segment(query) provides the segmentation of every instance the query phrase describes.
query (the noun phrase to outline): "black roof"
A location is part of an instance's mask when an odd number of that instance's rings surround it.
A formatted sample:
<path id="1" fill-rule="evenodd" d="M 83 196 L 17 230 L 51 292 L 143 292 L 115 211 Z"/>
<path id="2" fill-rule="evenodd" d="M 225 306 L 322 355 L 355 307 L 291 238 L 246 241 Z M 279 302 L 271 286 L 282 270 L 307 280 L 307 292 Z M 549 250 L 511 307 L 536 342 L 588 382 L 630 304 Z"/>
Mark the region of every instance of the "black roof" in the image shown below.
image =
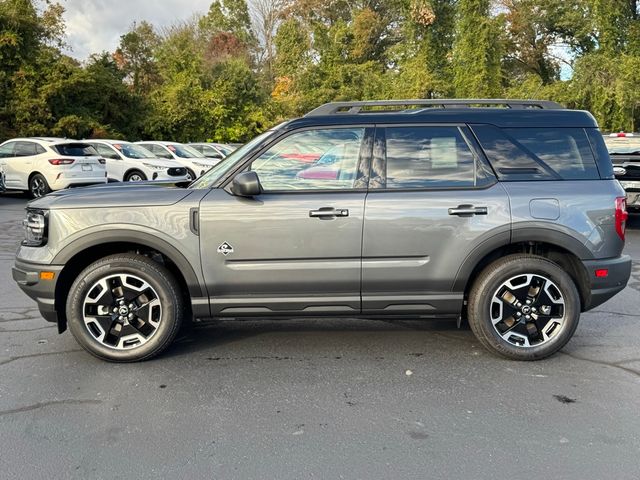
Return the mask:
<path id="1" fill-rule="evenodd" d="M 304 117 L 289 122 L 285 128 L 299 128 L 309 126 L 371 124 L 446 123 L 459 124 L 490 124 L 500 127 L 546 127 L 559 128 L 563 127 L 594 128 L 597 124 L 593 116 L 587 111 L 564 109 L 561 105 L 546 101 L 518 100 L 470 99 L 472 100 L 406 100 L 351 102 L 337 102 L 324 105 L 312 111 Z M 403 109 L 399 107 L 410 105 L 415 108 Z M 391 108 L 383 111 L 379 108 Z M 364 109 L 373 107 L 378 109 Z"/>

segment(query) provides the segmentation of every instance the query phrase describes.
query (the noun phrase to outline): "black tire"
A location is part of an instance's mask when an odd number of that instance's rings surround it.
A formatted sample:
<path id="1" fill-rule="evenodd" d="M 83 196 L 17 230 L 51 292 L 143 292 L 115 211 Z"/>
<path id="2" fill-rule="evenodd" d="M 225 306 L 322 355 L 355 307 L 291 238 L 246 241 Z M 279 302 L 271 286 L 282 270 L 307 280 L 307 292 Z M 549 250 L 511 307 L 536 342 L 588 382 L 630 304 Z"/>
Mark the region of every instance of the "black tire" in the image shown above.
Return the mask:
<path id="1" fill-rule="evenodd" d="M 190 177 L 189 181 L 194 181 L 198 178 L 195 173 L 194 171 L 189 168 L 186 168 L 187 172 L 187 173 Z"/>
<path id="2" fill-rule="evenodd" d="M 75 338 L 84 349 L 98 358 L 113 362 L 133 362 L 147 360 L 161 353 L 172 343 L 180 329 L 185 315 L 184 301 L 179 285 L 171 273 L 163 266 L 142 255 L 132 254 L 116 254 L 101 259 L 91 264 L 79 274 L 70 289 L 66 305 L 67 320 L 69 328 Z M 90 331 L 84 320 L 84 302 L 94 285 L 103 278 L 120 274 L 131 274 L 147 283 L 157 295 L 161 308 L 157 326 L 146 342 L 129 349 L 118 349 L 109 346 L 99 340 Z M 116 319 L 111 319 L 111 323 L 115 326 Z"/>
<path id="3" fill-rule="evenodd" d="M 42 174 L 36 173 L 30 177 L 29 182 L 29 194 L 31 198 L 39 198 L 51 192 L 51 188 L 50 188 L 46 179 Z"/>
<path id="4" fill-rule="evenodd" d="M 470 292 L 468 303 L 468 317 L 470 326 L 478 341 L 490 351 L 511 359 L 528 361 L 546 358 L 563 348 L 572 337 L 578 325 L 581 307 L 579 294 L 572 278 L 557 264 L 543 257 L 525 254 L 513 254 L 500 259 L 487 266 L 476 278 Z M 533 336 L 540 344 L 532 342 L 530 346 L 515 345 L 499 334 L 492 321 L 493 309 L 495 307 L 494 296 L 504 284 L 514 277 L 527 274 L 538 275 L 552 281 L 554 292 L 561 294 L 564 302 L 562 307 L 565 321 L 544 340 L 539 339 L 542 334 L 533 327 Z M 523 312 L 517 311 L 516 315 L 522 320 Z M 499 316 L 506 316 L 500 306 Z M 522 328 L 526 328 L 527 323 L 520 322 Z M 526 289 L 527 285 L 523 285 L 520 289 Z M 523 310 L 524 306 L 513 310 Z"/>
<path id="5" fill-rule="evenodd" d="M 147 179 L 146 175 L 142 172 L 138 170 L 133 170 L 129 172 L 127 172 L 127 173 L 124 180 L 127 182 L 138 181 L 146 181 Z M 137 177 L 139 177 L 139 179 L 133 179 Z"/>

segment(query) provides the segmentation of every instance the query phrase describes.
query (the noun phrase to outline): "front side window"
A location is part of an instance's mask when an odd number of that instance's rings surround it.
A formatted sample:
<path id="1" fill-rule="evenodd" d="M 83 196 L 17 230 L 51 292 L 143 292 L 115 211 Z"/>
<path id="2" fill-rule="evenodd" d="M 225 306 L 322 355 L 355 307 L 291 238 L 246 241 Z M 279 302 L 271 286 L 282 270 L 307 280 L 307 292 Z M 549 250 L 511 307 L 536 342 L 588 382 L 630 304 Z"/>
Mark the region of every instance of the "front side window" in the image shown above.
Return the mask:
<path id="1" fill-rule="evenodd" d="M 392 127 L 386 129 L 386 189 L 440 188 L 473 187 L 475 183 L 475 158 L 459 129 L 454 126 L 414 126 L 410 127 Z"/>
<path id="2" fill-rule="evenodd" d="M 170 151 L 176 155 L 181 158 L 201 158 L 203 155 L 193 148 L 186 145 L 175 144 L 167 145 L 167 147 Z"/>
<path id="3" fill-rule="evenodd" d="M 326 190 L 353 189 L 356 183 L 360 150 L 365 134 L 365 128 L 328 128 L 309 130 L 291 134 L 262 154 L 252 163 L 251 170 L 257 172 L 264 191 Z"/>
<path id="4" fill-rule="evenodd" d="M 173 157 L 170 152 L 165 149 L 164 147 L 158 145 L 152 144 L 148 144 L 150 145 L 142 145 L 146 148 L 147 148 L 158 157 L 160 158 L 169 159 L 173 159 Z"/>
<path id="5" fill-rule="evenodd" d="M 0 147 L 0 158 L 5 158 L 14 156 L 14 150 L 16 143 L 17 142 L 8 142 Z"/>
<path id="6" fill-rule="evenodd" d="M 108 146 L 101 144 L 94 144 L 94 146 L 100 155 L 106 158 L 113 159 L 117 159 L 119 160 L 120 158 L 116 152 L 112 150 L 112 148 Z"/>

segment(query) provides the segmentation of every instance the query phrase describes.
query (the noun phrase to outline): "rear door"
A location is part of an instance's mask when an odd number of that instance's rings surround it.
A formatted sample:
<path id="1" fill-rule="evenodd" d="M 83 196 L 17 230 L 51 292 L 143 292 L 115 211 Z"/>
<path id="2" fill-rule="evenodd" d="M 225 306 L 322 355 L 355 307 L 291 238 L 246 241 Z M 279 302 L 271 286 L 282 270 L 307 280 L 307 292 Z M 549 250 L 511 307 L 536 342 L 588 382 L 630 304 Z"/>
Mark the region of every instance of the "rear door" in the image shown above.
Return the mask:
<path id="1" fill-rule="evenodd" d="M 44 153 L 44 149 L 39 145 L 34 142 L 28 141 L 17 141 L 14 148 L 13 157 L 9 158 L 7 162 L 7 184 L 9 188 L 28 189 L 28 181 L 30 174 L 36 170 L 36 161 L 39 154 Z"/>
<path id="2" fill-rule="evenodd" d="M 377 127 L 370 188 L 366 203 L 363 242 L 363 266 L 362 289 L 363 313 L 412 313 L 420 315 L 460 313 L 464 288 L 454 287 L 454 281 L 466 258 L 484 242 L 501 238 L 507 242 L 510 234 L 510 214 L 507 194 L 487 166 L 468 129 L 463 125 L 423 125 Z"/>
<path id="3" fill-rule="evenodd" d="M 213 189 L 200 203 L 200 233 L 202 266 L 208 289 L 212 314 L 216 316 L 299 314 L 359 314 L 361 309 L 360 289 L 363 215 L 366 193 L 366 174 L 370 153 L 373 128 L 357 127 L 327 127 L 293 131 L 257 155 L 245 168 L 255 171 L 259 176 L 264 192 L 252 199 L 234 196 L 224 189 Z M 336 153 L 332 168 L 321 178 L 308 179 L 303 173 L 316 163 L 329 151 Z"/>
<path id="4" fill-rule="evenodd" d="M 91 145 L 97 150 L 98 154 L 106 160 L 106 165 L 108 177 L 110 179 L 118 181 L 123 181 L 123 177 L 125 172 L 125 162 L 115 148 L 108 145 L 97 143 Z"/>
<path id="5" fill-rule="evenodd" d="M 0 162 L 2 163 L 5 175 L 5 180 L 6 188 L 11 189 L 16 189 L 21 187 L 21 182 L 19 181 L 18 170 L 19 163 L 23 160 L 21 158 L 15 156 L 15 148 L 18 142 L 14 141 L 11 141 L 4 144 L 0 149 Z"/>

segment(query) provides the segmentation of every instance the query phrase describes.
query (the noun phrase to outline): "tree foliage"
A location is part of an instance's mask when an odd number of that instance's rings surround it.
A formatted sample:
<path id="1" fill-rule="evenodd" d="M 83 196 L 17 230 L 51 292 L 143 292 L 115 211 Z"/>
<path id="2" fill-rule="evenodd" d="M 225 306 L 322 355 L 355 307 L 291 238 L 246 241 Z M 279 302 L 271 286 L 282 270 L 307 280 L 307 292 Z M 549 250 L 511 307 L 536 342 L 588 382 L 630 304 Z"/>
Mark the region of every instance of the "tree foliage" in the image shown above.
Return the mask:
<path id="1" fill-rule="evenodd" d="M 81 62 L 65 54 L 63 7 L 48 0 L 0 0 L 0 138 L 22 135 L 61 135 L 73 137 L 153 138 L 183 140 L 245 141 L 285 118 L 300 115 L 326 101 L 384 98 L 500 97 L 553 99 L 570 107 L 591 110 L 604 129 L 636 129 L 640 120 L 640 24 L 638 0 L 252 0 L 214 0 L 205 14 L 162 28 L 144 21 L 130 25 L 113 52 L 99 52 Z"/>

